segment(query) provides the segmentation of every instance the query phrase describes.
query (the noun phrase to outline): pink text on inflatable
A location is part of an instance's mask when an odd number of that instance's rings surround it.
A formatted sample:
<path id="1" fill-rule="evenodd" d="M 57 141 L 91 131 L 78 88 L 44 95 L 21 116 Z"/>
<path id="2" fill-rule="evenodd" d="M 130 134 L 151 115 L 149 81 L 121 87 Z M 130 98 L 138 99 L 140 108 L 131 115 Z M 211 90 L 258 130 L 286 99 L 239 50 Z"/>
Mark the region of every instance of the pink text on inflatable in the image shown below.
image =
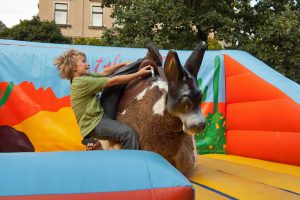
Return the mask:
<path id="1" fill-rule="evenodd" d="M 103 57 L 100 57 L 97 61 L 96 59 L 96 63 L 97 63 L 94 69 L 94 73 L 97 73 L 99 69 L 99 66 L 100 68 L 102 64 L 103 66 L 103 68 L 111 66 L 111 62 L 106 63 L 108 64 L 103 63 L 104 61 L 103 62 Z M 117 64 L 119 59 L 120 59 L 120 54 L 117 54 L 117 55 L 114 60 L 113 65 Z"/>

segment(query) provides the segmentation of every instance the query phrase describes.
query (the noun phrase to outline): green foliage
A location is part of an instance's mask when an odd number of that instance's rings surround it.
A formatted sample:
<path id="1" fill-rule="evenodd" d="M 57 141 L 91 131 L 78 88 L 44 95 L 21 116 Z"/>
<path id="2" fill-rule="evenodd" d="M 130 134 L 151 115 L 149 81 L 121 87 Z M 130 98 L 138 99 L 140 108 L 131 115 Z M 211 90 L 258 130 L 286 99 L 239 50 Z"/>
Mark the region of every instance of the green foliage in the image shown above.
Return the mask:
<path id="1" fill-rule="evenodd" d="M 8 34 L 9 29 L 8 29 L 4 23 L 0 20 L 0 38 L 6 38 Z"/>
<path id="2" fill-rule="evenodd" d="M 300 41 L 300 13 L 299 2 L 297 3 L 291 0 L 260 0 L 253 8 L 245 6 L 239 8 L 240 12 L 237 14 L 239 19 L 235 26 L 235 30 L 231 41 L 234 45 L 233 48 L 244 50 L 252 54 L 266 63 L 277 71 L 299 83 L 300 83 L 300 46 L 298 45 Z"/>
<path id="3" fill-rule="evenodd" d="M 105 32 L 102 40 L 103 45 L 116 46 L 139 47 L 144 47 L 150 42 L 155 42 L 160 48 L 169 49 L 193 49 L 200 40 L 207 41 L 209 49 L 215 50 L 222 49 L 215 40 L 207 40 L 207 35 L 211 32 L 215 33 L 216 39 L 223 40 L 228 44 L 232 44 L 231 48 L 243 50 L 249 52 L 269 65 L 284 75 L 300 83 L 300 47 L 298 44 L 300 40 L 300 8 L 299 1 L 289 0 L 259 0 L 255 6 L 251 6 L 252 0 L 175 0 L 166 0 L 162 1 L 152 0 L 103 0 L 103 6 L 114 6 L 113 17 L 116 17 L 115 26 Z"/>
<path id="4" fill-rule="evenodd" d="M 0 20 L 0 32 L 6 29 L 7 29 L 6 25 Z"/>
<path id="5" fill-rule="evenodd" d="M 114 4 L 114 8 L 113 16 L 116 17 L 115 26 L 106 32 L 103 37 L 109 42 L 108 45 L 115 46 L 144 47 L 150 42 L 155 42 L 160 48 L 171 49 L 169 48 L 180 49 L 192 49 L 196 46 L 200 39 L 206 41 L 208 33 L 219 31 L 220 33 L 225 32 L 232 26 L 232 21 L 231 16 L 233 12 L 233 0 L 208 0 L 200 1 L 174 0 L 154 1 L 130 0 L 126 1 L 120 0 L 104 0 L 103 3 L 107 6 Z"/>
<path id="6" fill-rule="evenodd" d="M 217 39 L 209 38 L 208 37 L 207 44 L 208 50 L 222 50 L 223 48 L 222 46 Z"/>
<path id="7" fill-rule="evenodd" d="M 105 46 L 105 42 L 103 42 L 103 39 L 93 38 L 74 38 L 73 43 L 73 44 L 80 45 L 86 45 L 101 46 Z"/>
<path id="8" fill-rule="evenodd" d="M 32 41 L 39 42 L 60 43 L 71 43 L 71 39 L 63 36 L 58 26 L 52 21 L 53 22 L 40 21 L 39 17 L 38 16 L 34 16 L 31 20 L 24 20 L 22 21 L 17 25 L 9 29 L 4 33 L 6 34 L 1 35 L 2 38 L 19 40 Z"/>

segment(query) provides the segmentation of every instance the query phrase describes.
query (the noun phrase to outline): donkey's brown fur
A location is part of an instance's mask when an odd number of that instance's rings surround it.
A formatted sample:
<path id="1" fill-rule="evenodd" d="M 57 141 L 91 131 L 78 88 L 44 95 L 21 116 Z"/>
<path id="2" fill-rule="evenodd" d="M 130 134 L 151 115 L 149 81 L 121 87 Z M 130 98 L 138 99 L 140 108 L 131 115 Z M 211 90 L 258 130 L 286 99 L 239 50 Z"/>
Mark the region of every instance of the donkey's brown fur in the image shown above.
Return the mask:
<path id="1" fill-rule="evenodd" d="M 193 143 L 193 136 L 185 133 L 181 130 L 183 125 L 180 119 L 169 114 L 165 108 L 163 111 L 163 115 L 158 114 L 154 114 L 153 108 L 155 103 L 156 103 L 160 100 L 165 102 L 166 99 L 160 99 L 162 98 L 166 98 L 166 92 L 157 86 L 151 87 L 151 85 L 145 89 L 143 98 L 139 100 L 136 97 L 125 110 L 121 110 L 118 114 L 118 120 L 127 124 L 135 130 L 139 137 L 140 147 L 143 150 L 149 150 L 160 154 L 164 157 L 178 169 L 183 172 L 184 172 L 193 167 L 195 163 L 195 157 L 193 151 L 195 151 Z"/>

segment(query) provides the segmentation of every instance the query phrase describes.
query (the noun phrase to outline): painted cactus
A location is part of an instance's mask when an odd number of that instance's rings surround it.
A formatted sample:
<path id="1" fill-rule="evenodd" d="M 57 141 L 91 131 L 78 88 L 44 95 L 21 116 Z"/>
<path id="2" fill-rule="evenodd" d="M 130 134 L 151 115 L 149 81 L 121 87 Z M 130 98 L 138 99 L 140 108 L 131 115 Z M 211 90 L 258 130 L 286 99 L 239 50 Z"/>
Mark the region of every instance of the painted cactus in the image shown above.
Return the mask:
<path id="1" fill-rule="evenodd" d="M 213 89 L 213 97 L 214 109 L 213 113 L 209 113 L 206 117 L 206 126 L 203 133 L 196 134 L 195 138 L 196 140 L 196 145 L 198 153 L 202 154 L 213 153 L 225 153 L 225 146 L 226 142 L 225 135 L 226 125 L 225 118 L 224 114 L 219 112 L 218 107 L 219 84 L 220 70 L 221 65 L 220 64 L 221 61 L 219 56 L 217 56 L 214 61 L 214 66 Z M 205 86 L 203 90 L 203 88 L 201 79 L 198 80 L 199 87 L 203 92 L 204 101 L 205 100 L 207 93 L 208 86 Z"/>

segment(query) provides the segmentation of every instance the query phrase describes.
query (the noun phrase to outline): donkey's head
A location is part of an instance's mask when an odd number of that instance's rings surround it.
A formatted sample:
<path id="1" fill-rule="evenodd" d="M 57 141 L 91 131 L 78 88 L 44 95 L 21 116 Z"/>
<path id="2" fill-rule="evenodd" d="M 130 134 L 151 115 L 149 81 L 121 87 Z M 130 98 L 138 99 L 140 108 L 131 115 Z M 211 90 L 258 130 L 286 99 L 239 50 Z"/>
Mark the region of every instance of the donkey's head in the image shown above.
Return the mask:
<path id="1" fill-rule="evenodd" d="M 183 131 L 187 133 L 192 134 L 200 132 L 204 129 L 205 125 L 205 118 L 202 113 L 200 107 L 201 100 L 202 98 L 202 94 L 198 87 L 197 80 L 197 75 L 201 65 L 205 51 L 206 46 L 205 42 L 201 42 L 194 50 L 190 56 L 187 60 L 183 68 L 175 50 L 169 50 L 164 66 L 164 72 L 168 82 L 167 110 L 170 114 L 180 118 L 183 124 Z"/>

